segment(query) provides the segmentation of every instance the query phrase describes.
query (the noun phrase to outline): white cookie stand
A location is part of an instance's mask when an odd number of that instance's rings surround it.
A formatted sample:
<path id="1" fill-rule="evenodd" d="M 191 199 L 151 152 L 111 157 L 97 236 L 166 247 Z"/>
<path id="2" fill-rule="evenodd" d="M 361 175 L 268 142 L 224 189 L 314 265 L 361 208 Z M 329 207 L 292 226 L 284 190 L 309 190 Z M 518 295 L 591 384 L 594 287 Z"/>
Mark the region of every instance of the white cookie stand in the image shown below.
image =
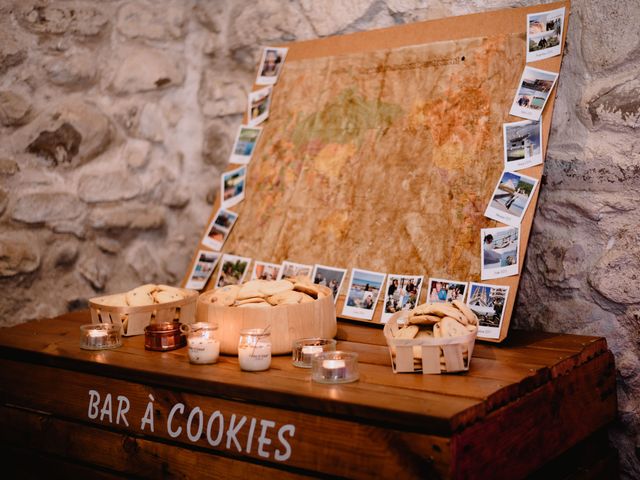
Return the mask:
<path id="1" fill-rule="evenodd" d="M 402 319 L 406 322 L 411 311 L 402 311 L 393 315 L 389 320 L 383 330 L 389 349 L 394 373 L 421 372 L 425 374 L 434 374 L 460 372 L 468 370 L 477 334 L 477 330 L 463 336 L 440 338 L 402 339 L 394 338 L 392 332 L 398 329 L 398 321 Z M 422 363 L 421 367 L 414 364 L 414 347 L 421 347 Z M 463 354 L 466 346 L 468 353 L 466 362 Z M 441 364 L 441 355 L 444 355 L 444 365 Z"/>
<path id="2" fill-rule="evenodd" d="M 171 322 L 178 319 L 180 323 L 187 324 L 195 323 L 196 303 L 198 296 L 198 291 L 186 289 L 179 289 L 186 298 L 172 302 L 143 306 L 117 306 L 103 305 L 103 301 L 111 296 L 96 297 L 89 300 L 92 322 L 93 324 L 102 323 L 122 325 L 122 336 L 132 336 L 144 334 L 144 328 L 151 323 Z"/>

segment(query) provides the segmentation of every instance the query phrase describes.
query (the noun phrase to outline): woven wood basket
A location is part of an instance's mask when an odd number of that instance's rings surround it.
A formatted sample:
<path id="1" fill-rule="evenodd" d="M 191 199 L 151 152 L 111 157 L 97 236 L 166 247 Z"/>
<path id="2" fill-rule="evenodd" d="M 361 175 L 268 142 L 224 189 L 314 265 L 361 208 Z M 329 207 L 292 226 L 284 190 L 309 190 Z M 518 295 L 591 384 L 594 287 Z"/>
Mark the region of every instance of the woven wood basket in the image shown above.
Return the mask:
<path id="1" fill-rule="evenodd" d="M 221 343 L 220 352 L 226 354 L 237 355 L 237 350 L 240 330 L 247 328 L 265 328 L 270 325 L 272 348 L 272 354 L 291 354 L 293 341 L 303 338 L 317 337 L 324 338 L 334 338 L 337 332 L 337 327 L 335 307 L 330 289 L 323 287 L 319 287 L 326 290 L 326 296 L 312 302 L 293 305 L 284 305 L 261 308 L 245 308 L 220 306 L 210 303 L 209 298 L 214 291 L 206 292 L 199 296 L 196 316 L 198 322 L 212 322 L 218 324 L 218 337 Z"/>
<path id="2" fill-rule="evenodd" d="M 186 324 L 194 323 L 195 317 L 198 292 L 194 290 L 184 289 L 179 289 L 186 297 L 177 301 L 145 306 L 132 307 L 128 306 L 109 306 L 102 303 L 109 296 L 97 297 L 89 300 L 92 323 L 106 323 L 122 325 L 122 336 L 132 336 L 144 334 L 144 328 L 151 323 L 158 323 L 176 321 Z"/>
<path id="3" fill-rule="evenodd" d="M 454 373 L 468 370 L 477 334 L 477 330 L 463 336 L 443 338 L 397 339 L 392 334 L 398 327 L 398 322 L 402 320 L 406 321 L 411 311 L 402 311 L 393 315 L 385 326 L 383 330 L 389 349 L 394 373 L 415 373 L 420 371 L 424 374 Z"/>

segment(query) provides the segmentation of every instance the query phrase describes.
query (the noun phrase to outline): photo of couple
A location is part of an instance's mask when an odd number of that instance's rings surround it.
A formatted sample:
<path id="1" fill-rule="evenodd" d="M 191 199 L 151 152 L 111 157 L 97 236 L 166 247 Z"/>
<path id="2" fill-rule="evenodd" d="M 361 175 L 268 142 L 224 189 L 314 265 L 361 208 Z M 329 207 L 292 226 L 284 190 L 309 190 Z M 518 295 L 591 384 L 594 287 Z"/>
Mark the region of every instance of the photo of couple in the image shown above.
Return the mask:
<path id="1" fill-rule="evenodd" d="M 464 299 L 467 287 L 467 283 L 458 281 L 433 278 L 429 278 L 429 287 L 427 297 L 427 302 L 438 303 L 452 302 L 454 300 L 460 300 L 464 301 Z"/>
<path id="2" fill-rule="evenodd" d="M 564 21 L 565 8 L 561 8 L 556 10 L 527 15 L 527 57 L 526 61 L 530 62 L 552 57 L 561 53 L 561 47 L 562 29 Z"/>
<path id="3" fill-rule="evenodd" d="M 386 277 L 387 274 L 357 269 L 353 268 L 348 290 L 348 295 L 343 310 L 343 315 L 366 320 L 371 320 Z"/>
<path id="4" fill-rule="evenodd" d="M 386 323 L 393 314 L 402 310 L 409 310 L 415 308 L 419 298 L 423 280 L 423 276 L 408 276 L 389 274 L 385 291 L 384 304 L 384 308 L 381 320 L 382 323 Z"/>
<path id="5" fill-rule="evenodd" d="M 283 64 L 289 48 L 265 47 L 263 51 L 258 74 L 256 81 L 256 85 L 272 85 L 276 83 L 282 69 Z"/>
<path id="6" fill-rule="evenodd" d="M 335 303 L 341 290 L 344 279 L 346 275 L 346 269 L 342 269 L 320 265 L 315 265 L 312 277 L 313 283 L 325 286 L 331 289 L 333 297 Z"/>
<path id="7" fill-rule="evenodd" d="M 557 73 L 541 70 L 526 66 L 522 74 L 518 90 L 515 97 L 509 114 L 531 120 L 539 120 L 550 93 L 558 76 Z"/>

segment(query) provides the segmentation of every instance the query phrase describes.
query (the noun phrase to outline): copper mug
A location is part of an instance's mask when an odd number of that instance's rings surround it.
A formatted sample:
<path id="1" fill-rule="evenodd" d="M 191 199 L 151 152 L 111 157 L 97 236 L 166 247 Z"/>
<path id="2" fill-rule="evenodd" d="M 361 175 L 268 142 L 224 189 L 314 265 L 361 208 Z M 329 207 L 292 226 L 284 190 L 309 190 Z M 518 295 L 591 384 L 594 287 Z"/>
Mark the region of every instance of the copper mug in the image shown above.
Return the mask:
<path id="1" fill-rule="evenodd" d="M 153 351 L 169 351 L 181 348 L 186 345 L 186 337 L 182 334 L 180 322 L 163 322 L 161 323 L 152 323 L 145 327 L 145 349 Z"/>

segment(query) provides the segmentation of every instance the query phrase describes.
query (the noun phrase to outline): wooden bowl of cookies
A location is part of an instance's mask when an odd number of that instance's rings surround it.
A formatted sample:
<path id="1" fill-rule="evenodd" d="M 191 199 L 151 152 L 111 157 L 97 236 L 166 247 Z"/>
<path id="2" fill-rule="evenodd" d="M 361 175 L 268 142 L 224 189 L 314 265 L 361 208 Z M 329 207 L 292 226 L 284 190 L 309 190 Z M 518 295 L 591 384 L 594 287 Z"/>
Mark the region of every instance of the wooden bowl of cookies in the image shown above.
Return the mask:
<path id="1" fill-rule="evenodd" d="M 92 323 L 110 323 L 122 326 L 122 336 L 128 336 L 141 335 L 145 333 L 144 328 L 151 323 L 178 322 L 188 324 L 195 322 L 196 303 L 198 295 L 197 291 L 162 285 L 146 284 L 124 293 L 116 294 L 93 298 L 89 300 Z"/>
<path id="2" fill-rule="evenodd" d="M 475 314 L 461 301 L 455 299 L 453 303 L 428 303 L 418 306 L 414 310 L 398 312 L 391 317 L 383 330 L 390 352 L 393 370 L 396 373 L 407 373 L 418 372 L 434 374 L 468 371 L 478 330 L 478 320 Z"/>
<path id="3" fill-rule="evenodd" d="M 314 337 L 325 338 L 334 338 L 337 332 L 337 326 L 335 308 L 330 288 L 313 284 L 309 279 L 292 279 L 275 281 L 253 280 L 240 285 L 230 285 L 202 293 L 198 299 L 196 317 L 198 322 L 212 322 L 218 324 L 218 337 L 220 341 L 220 353 L 237 355 L 240 329 L 270 327 L 273 354 L 291 354 L 293 342 L 298 339 Z"/>

